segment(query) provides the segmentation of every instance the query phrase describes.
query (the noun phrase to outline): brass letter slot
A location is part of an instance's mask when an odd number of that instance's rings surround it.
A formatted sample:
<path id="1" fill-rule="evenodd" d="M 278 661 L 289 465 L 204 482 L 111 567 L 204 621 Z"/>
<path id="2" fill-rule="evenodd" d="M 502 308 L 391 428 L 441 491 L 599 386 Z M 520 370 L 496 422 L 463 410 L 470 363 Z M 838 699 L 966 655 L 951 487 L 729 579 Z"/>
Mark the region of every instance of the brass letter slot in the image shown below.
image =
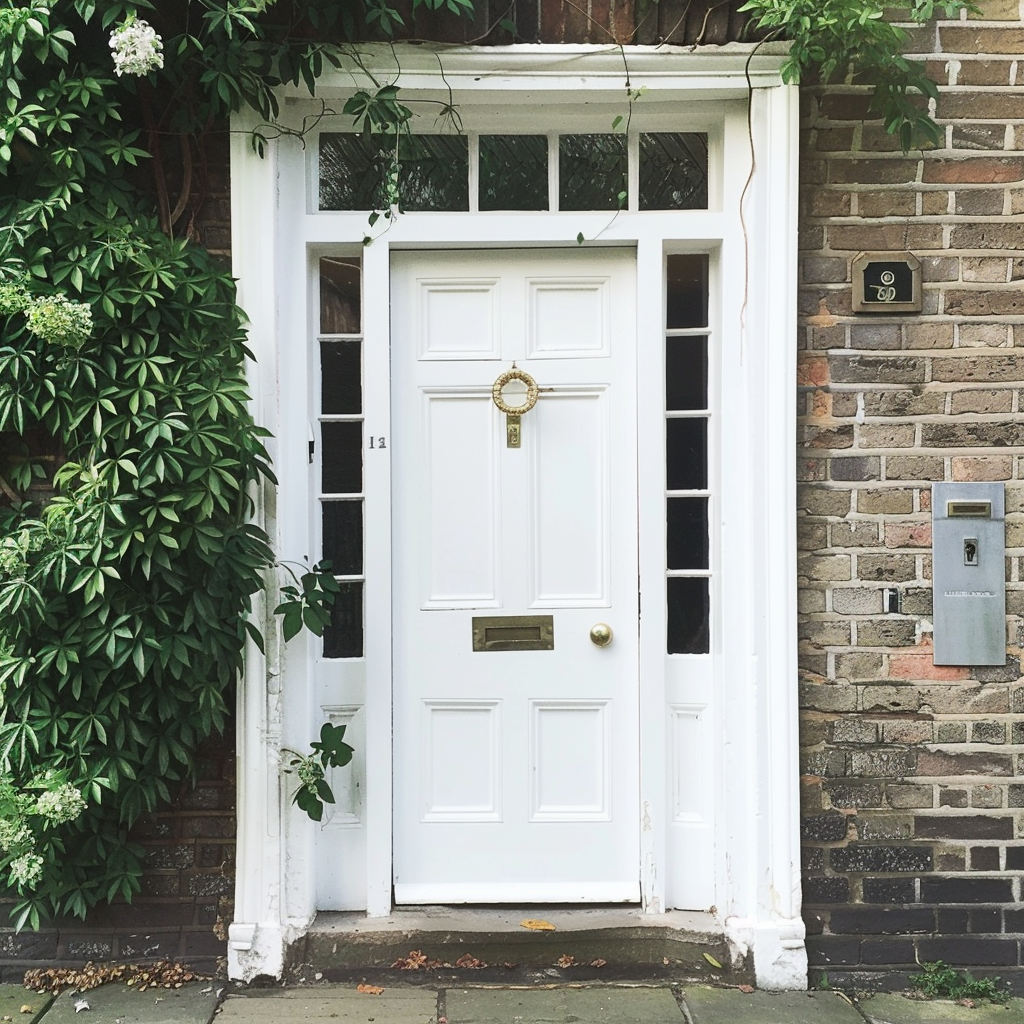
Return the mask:
<path id="1" fill-rule="evenodd" d="M 992 518 L 991 501 L 947 501 L 947 517 L 952 518 L 970 517 L 975 518 Z"/>
<path id="2" fill-rule="evenodd" d="M 472 617 L 473 651 L 511 651 L 554 650 L 553 627 L 553 615 L 539 616 L 516 616 Z"/>

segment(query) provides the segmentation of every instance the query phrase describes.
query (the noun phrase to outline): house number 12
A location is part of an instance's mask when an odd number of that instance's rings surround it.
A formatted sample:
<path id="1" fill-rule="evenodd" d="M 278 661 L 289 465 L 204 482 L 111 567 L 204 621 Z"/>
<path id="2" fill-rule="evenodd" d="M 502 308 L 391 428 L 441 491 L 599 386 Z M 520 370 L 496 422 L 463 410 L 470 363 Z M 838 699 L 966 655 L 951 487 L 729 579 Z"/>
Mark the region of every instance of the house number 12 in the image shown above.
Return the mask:
<path id="1" fill-rule="evenodd" d="M 386 439 L 383 435 L 375 438 L 372 434 L 369 438 L 369 448 L 372 449 L 376 448 L 381 449 L 386 449 Z"/>

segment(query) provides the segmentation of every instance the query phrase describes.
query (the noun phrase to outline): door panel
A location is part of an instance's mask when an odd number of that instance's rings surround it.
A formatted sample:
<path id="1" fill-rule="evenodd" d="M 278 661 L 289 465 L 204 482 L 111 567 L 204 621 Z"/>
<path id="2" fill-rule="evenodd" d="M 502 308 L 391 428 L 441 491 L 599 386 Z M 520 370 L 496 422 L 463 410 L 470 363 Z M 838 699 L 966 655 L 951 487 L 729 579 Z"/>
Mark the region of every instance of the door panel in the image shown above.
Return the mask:
<path id="1" fill-rule="evenodd" d="M 636 901 L 639 897 L 635 328 L 635 259 L 632 250 L 401 253 L 393 256 L 392 357 L 394 446 L 395 894 L 398 903 Z M 552 650 L 474 650 L 473 619 L 477 616 L 551 616 L 554 642 Z M 505 417 L 491 401 L 491 383 L 513 363 L 533 376 L 542 390 L 536 407 L 522 415 L 520 448 L 507 447 Z M 590 629 L 598 621 L 612 625 L 613 642 L 603 649 L 590 641 Z M 513 622 L 513 637 L 530 628 Z"/>

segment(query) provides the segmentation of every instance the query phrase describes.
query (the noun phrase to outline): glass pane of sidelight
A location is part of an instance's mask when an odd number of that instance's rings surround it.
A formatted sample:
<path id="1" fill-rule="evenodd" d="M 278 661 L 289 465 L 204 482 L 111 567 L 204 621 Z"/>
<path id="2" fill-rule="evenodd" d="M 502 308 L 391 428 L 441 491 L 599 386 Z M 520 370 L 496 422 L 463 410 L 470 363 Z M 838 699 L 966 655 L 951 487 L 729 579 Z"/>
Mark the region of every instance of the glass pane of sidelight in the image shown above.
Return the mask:
<path id="1" fill-rule="evenodd" d="M 559 210 L 581 211 L 588 210 L 613 210 L 626 206 L 626 198 L 619 199 L 628 189 L 628 164 L 627 139 L 624 134 L 560 135 L 559 140 Z"/>
<path id="2" fill-rule="evenodd" d="M 327 493 L 359 493 L 362 489 L 362 422 L 345 421 L 341 422 L 325 422 L 321 424 L 322 444 L 322 492 Z"/>
<path id="3" fill-rule="evenodd" d="M 708 371 L 707 338 L 700 336 L 684 336 L 666 338 L 666 409 L 671 410 L 701 410 L 707 408 L 708 396 Z"/>
<path id="4" fill-rule="evenodd" d="M 333 341 L 321 343 L 321 413 L 326 415 L 339 414 L 357 414 L 361 412 L 361 341 Z"/>
<path id="5" fill-rule="evenodd" d="M 700 654 L 709 652 L 709 579 L 702 577 L 670 577 L 667 581 L 667 602 L 668 608 L 667 649 L 669 654 Z"/>
<path id="6" fill-rule="evenodd" d="M 706 133 L 679 132 L 675 133 L 641 133 L 639 139 L 639 209 L 646 210 L 707 209 L 708 139 Z"/>
<path id="7" fill-rule="evenodd" d="M 703 418 L 674 418 L 666 421 L 666 447 L 667 489 L 672 490 L 684 490 L 705 489 L 707 485 L 707 420 Z"/>
<path id="8" fill-rule="evenodd" d="M 400 137 L 398 150 L 400 167 L 399 189 L 401 209 L 408 212 L 437 211 L 468 211 L 468 141 L 465 136 L 415 135 Z"/>
<path id="9" fill-rule="evenodd" d="M 479 137 L 479 209 L 483 211 L 543 211 L 548 209 L 548 144 L 546 136 L 526 135 L 483 136 Z"/>
<path id="10" fill-rule="evenodd" d="M 708 256 L 704 254 L 676 254 L 667 257 L 667 325 L 669 329 L 704 327 L 708 325 Z"/>
<path id="11" fill-rule="evenodd" d="M 349 501 L 326 501 L 322 503 L 322 557 L 331 563 L 331 572 L 336 575 L 361 575 L 363 571 L 363 508 L 361 500 Z"/>
<path id="12" fill-rule="evenodd" d="M 381 137 L 346 133 L 322 133 L 319 137 L 319 209 L 323 211 L 364 210 L 381 209 L 383 204 L 383 189 L 390 153 L 383 151 Z"/>
<path id="13" fill-rule="evenodd" d="M 354 658 L 363 656 L 363 583 L 359 581 L 342 581 L 332 609 L 331 620 L 323 634 L 323 658 Z"/>
<path id="14" fill-rule="evenodd" d="M 670 570 L 696 570 L 708 568 L 708 499 L 704 497 L 693 497 L 681 498 L 669 497 L 667 504 L 666 529 L 667 553 L 667 565 Z"/>
<path id="15" fill-rule="evenodd" d="M 326 257 L 319 260 L 320 278 L 320 334 L 359 334 L 361 325 L 361 261 L 356 257 Z"/>

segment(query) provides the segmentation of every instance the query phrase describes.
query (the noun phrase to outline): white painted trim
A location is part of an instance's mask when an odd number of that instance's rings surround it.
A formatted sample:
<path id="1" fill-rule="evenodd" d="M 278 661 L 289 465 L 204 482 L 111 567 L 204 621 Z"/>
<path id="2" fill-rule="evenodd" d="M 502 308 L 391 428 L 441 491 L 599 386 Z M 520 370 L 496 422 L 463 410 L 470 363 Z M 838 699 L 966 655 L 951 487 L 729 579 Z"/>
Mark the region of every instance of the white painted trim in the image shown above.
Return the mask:
<path id="1" fill-rule="evenodd" d="M 746 249 L 735 203 L 747 175 L 745 118 L 733 117 L 722 147 L 723 188 L 708 211 L 602 214 L 428 214 L 400 216 L 363 254 L 367 296 L 385 296 L 392 249 L 574 245 L 580 231 L 596 245 L 632 244 L 637 248 L 641 337 L 662 334 L 660 281 L 664 239 L 685 239 L 686 248 L 715 252 L 721 287 L 721 363 L 733 372 L 721 441 L 732 481 L 720 480 L 722 578 L 744 579 L 719 601 L 729 614 L 728 631 L 719 629 L 721 702 L 713 725 L 722 760 L 715 792 L 718 908 L 737 953 L 752 950 L 759 984 L 776 989 L 806 985 L 806 962 L 799 911 L 795 623 L 795 457 L 793 401 L 795 351 L 796 89 L 780 86 L 778 52 L 752 63 L 756 168 L 746 202 Z M 321 247 L 358 245 L 367 227 L 364 214 L 306 212 L 303 158 L 290 139 L 271 144 L 265 162 L 252 155 L 245 135 L 232 138 L 233 264 L 258 363 L 250 372 L 256 418 L 278 435 L 280 489 L 268 491 L 260 510 L 277 552 L 299 558 L 309 545 L 305 487 L 294 463 L 305 469 L 306 409 L 296 416 L 294 383 L 281 393 L 285 362 L 295 358 L 296 330 L 308 340 L 303 284 L 308 253 Z M 283 660 L 271 625 L 267 660 L 250 648 L 239 696 L 239 864 L 228 957 L 231 976 L 280 975 L 286 942 L 303 933 L 314 913 L 312 826 L 289 808 L 277 774 L 281 739 L 303 745 L 320 711 L 315 705 L 311 645 L 296 639 Z M 616 47 L 400 47 L 406 96 L 446 94 L 434 52 L 443 49 L 446 78 L 471 117 L 487 118 L 495 104 L 541 107 L 556 118 L 583 104 L 601 118 L 623 100 L 622 55 Z M 366 601 L 366 907 L 371 916 L 391 911 L 391 778 L 390 597 L 368 582 Z M 745 103 L 747 45 L 700 49 L 626 47 L 632 84 L 649 87 L 638 109 L 645 124 L 726 118 L 726 102 Z M 644 736 L 641 771 L 642 889 L 647 912 L 664 912 L 668 799 L 665 728 Z M 664 655 L 656 647 L 642 656 L 641 714 L 648 723 L 665 721 Z M 365 349 L 376 377 L 388 370 L 388 304 L 372 298 L 364 304 Z M 379 559 L 390 559 L 390 520 L 380 506 L 367 520 L 367 544 Z M 389 495 L 390 470 L 384 460 L 367 460 L 367 487 Z M 367 432 L 391 436 L 387 405 L 366 410 Z M 338 73 L 322 81 L 328 99 L 352 90 L 355 78 Z M 386 73 L 392 50 L 359 47 Z M 663 584 L 664 565 L 642 562 L 641 572 Z M 292 119 L 312 108 L 295 96 L 285 108 Z M 733 326 L 746 293 L 746 330 Z M 648 602 L 642 611 L 645 628 L 658 617 Z M 745 259 L 750 267 L 749 288 L 744 290 Z M 236 131 L 255 122 L 235 118 Z"/>

